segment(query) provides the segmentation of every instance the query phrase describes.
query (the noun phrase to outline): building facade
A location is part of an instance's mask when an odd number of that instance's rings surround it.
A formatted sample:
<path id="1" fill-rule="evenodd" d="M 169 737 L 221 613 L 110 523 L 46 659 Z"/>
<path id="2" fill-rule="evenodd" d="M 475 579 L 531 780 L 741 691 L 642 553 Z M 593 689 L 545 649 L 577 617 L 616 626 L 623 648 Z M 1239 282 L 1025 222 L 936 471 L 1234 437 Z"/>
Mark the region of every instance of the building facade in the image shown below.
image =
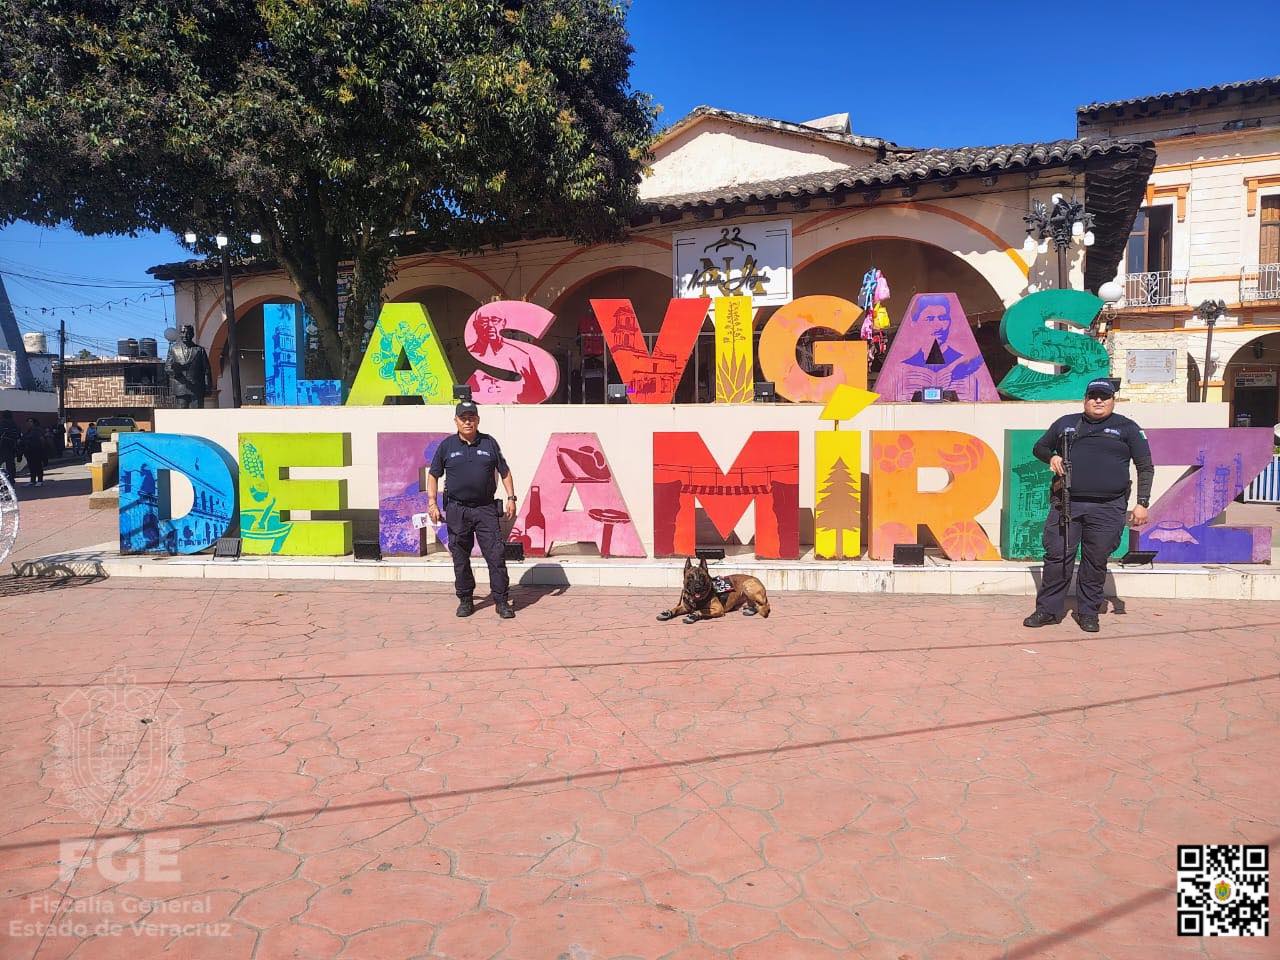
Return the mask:
<path id="1" fill-rule="evenodd" d="M 784 301 L 819 294 L 856 302 L 865 273 L 879 268 L 889 283 L 890 339 L 915 294 L 955 294 L 990 371 L 997 380 L 1016 362 L 999 340 L 999 322 L 1005 308 L 1036 289 L 1060 285 L 1094 289 L 1115 275 L 1156 156 L 1148 142 L 1106 137 L 976 148 L 916 149 L 853 133 L 845 115 L 796 124 L 701 106 L 663 133 L 656 143 L 650 172 L 641 186 L 642 207 L 623 243 L 584 247 L 552 238 L 513 243 L 475 256 L 407 251 L 398 261 L 387 301 L 422 303 L 433 321 L 459 384 L 474 375 L 496 387 L 513 377 L 519 347 L 505 355 L 477 349 L 484 304 L 498 300 L 529 302 L 555 315 L 536 342 L 555 359 L 557 386 L 542 398 L 551 403 L 604 402 L 609 384 L 620 382 L 609 351 L 602 350 L 593 299 L 629 300 L 638 321 L 637 344 L 652 350 L 671 298 L 732 293 L 753 250 L 734 241 L 752 228 L 784 237 L 788 287 L 781 299 L 758 300 L 753 321 L 757 335 Z M 221 280 L 213 263 L 191 261 L 152 268 L 153 275 L 174 282 L 179 324 L 191 323 L 209 353 L 223 406 L 230 398 Z M 262 306 L 297 299 L 288 277 L 272 264 L 241 265 L 234 278 L 242 389 L 246 403 L 264 396 Z M 1081 198 L 1095 215 L 1096 244 L 1072 248 L 1063 279 L 1056 257 L 1026 250 L 1024 216 L 1037 200 L 1048 204 L 1056 193 Z M 709 313 L 676 393 L 676 402 L 705 402 L 715 398 L 713 311 Z M 801 365 L 820 368 L 821 341 L 858 338 L 860 328 L 808 336 L 800 345 Z M 682 243 L 708 229 L 730 246 L 699 242 L 697 276 L 681 276 Z"/>
<path id="2" fill-rule="evenodd" d="M 1077 133 L 1083 137 L 1127 137 L 1154 141 L 1158 156 L 1121 261 L 1119 278 L 1125 293 L 1111 319 L 1108 341 L 1115 373 L 1127 379 L 1127 397 L 1175 401 L 1205 398 L 1230 404 L 1233 425 L 1274 426 L 1280 418 L 1280 198 L 1280 76 L 1264 79 L 1086 106 L 1077 111 Z M 1197 307 L 1206 300 L 1224 302 L 1226 311 L 1214 324 L 1212 334 Z"/>
<path id="3" fill-rule="evenodd" d="M 83 430 L 89 423 L 108 416 L 121 416 L 133 418 L 140 429 L 153 429 L 155 409 L 173 406 L 163 361 L 156 358 L 117 357 L 106 359 L 68 360 L 54 366 L 55 380 L 66 377 L 65 414 L 67 424 L 78 423 Z"/>

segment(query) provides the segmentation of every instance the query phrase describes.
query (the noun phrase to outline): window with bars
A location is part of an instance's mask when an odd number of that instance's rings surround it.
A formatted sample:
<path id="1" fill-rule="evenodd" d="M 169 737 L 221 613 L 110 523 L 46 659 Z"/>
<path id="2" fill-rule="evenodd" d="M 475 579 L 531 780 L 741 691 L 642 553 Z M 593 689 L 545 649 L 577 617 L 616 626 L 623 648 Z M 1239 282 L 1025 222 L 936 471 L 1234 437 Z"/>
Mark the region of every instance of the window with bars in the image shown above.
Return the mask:
<path id="1" fill-rule="evenodd" d="M 1280 263 L 1280 194 L 1260 198 L 1259 264 L 1263 265 Z"/>

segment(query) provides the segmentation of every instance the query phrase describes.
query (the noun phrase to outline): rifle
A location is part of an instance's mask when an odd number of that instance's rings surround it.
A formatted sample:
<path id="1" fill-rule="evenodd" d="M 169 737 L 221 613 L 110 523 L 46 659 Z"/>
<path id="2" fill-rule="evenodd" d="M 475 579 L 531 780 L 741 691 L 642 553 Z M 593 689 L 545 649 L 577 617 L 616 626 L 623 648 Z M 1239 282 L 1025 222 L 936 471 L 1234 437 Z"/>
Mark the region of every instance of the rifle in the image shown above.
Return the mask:
<path id="1" fill-rule="evenodd" d="M 1070 448 L 1075 428 L 1069 426 L 1063 430 L 1062 441 L 1063 474 L 1059 479 L 1060 501 L 1060 526 L 1063 543 L 1063 571 L 1066 576 L 1074 560 L 1074 551 L 1070 549 L 1069 538 L 1071 515 L 1071 498 L 1070 494 L 1072 465 L 1071 467 Z"/>

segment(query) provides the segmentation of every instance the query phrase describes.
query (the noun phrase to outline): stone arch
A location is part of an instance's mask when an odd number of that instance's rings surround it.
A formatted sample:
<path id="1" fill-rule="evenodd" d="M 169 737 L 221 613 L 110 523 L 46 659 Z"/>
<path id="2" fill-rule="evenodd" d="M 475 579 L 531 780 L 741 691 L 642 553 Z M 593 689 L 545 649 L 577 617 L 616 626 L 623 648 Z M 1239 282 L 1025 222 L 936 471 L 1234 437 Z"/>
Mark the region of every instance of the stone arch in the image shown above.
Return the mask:
<path id="1" fill-rule="evenodd" d="M 1251 419 L 1249 425 L 1274 427 L 1280 420 L 1280 331 L 1270 331 L 1255 336 L 1238 346 L 1230 355 L 1222 369 L 1223 397 L 1230 405 L 1231 424 L 1235 424 L 1237 416 L 1248 415 Z"/>

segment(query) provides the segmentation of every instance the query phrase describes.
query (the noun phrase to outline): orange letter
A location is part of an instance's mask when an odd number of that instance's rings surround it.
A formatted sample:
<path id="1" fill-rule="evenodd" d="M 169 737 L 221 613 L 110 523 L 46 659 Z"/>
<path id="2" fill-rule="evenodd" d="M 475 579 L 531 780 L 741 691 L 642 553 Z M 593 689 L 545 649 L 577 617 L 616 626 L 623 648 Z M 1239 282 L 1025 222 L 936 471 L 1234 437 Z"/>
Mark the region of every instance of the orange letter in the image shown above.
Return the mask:
<path id="1" fill-rule="evenodd" d="M 798 363 L 797 348 L 802 335 L 814 328 L 827 329 L 845 335 L 862 314 L 861 308 L 843 298 L 821 295 L 801 297 L 779 308 L 770 319 L 762 332 L 759 344 L 759 359 L 764 378 L 774 382 L 776 394 L 796 402 L 824 402 L 837 385 L 844 384 L 861 389 L 867 387 L 867 347 L 864 341 L 818 341 L 813 345 L 814 364 L 832 366 L 832 373 L 818 376 L 807 372 Z"/>

